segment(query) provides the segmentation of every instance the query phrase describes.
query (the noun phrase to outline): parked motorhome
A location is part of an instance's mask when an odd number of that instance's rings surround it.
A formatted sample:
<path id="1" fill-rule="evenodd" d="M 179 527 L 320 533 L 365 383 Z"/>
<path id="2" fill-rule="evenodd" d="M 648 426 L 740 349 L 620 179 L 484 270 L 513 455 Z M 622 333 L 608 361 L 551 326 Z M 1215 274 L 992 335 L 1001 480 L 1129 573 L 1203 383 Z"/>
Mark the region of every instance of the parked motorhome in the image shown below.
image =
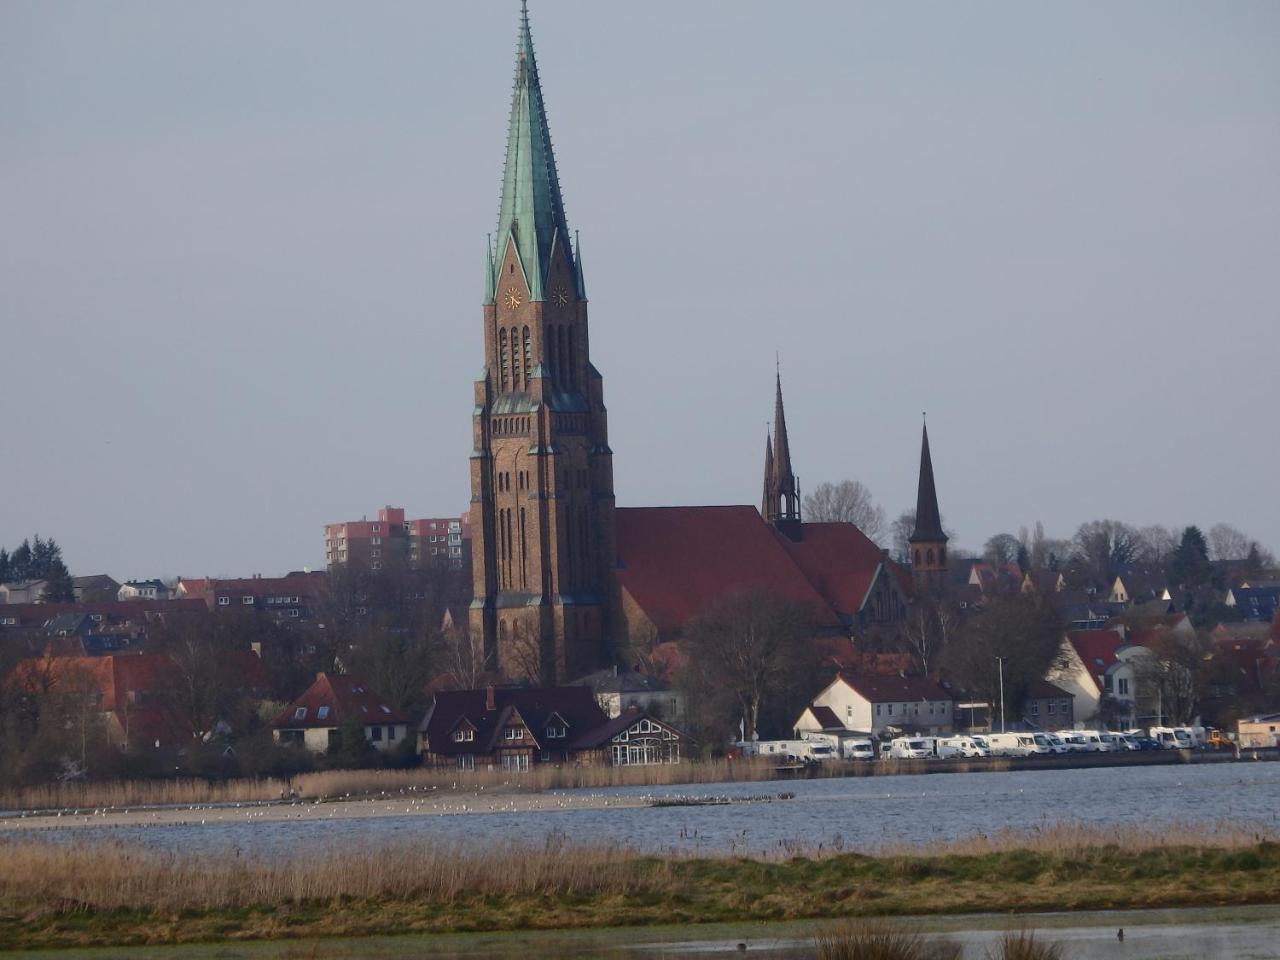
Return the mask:
<path id="1" fill-rule="evenodd" d="M 858 740 L 846 740 L 843 746 L 843 758 L 851 760 L 875 760 L 877 755 L 875 745 L 871 739 L 860 739 Z"/>
<path id="2" fill-rule="evenodd" d="M 1036 735 L 1028 733 L 1000 733 L 990 735 L 988 739 L 992 756 L 1006 756 L 1015 757 L 1045 754 L 1050 752 L 1047 742 L 1041 734 L 1042 743 L 1036 743 Z"/>
<path id="3" fill-rule="evenodd" d="M 1165 749 L 1194 749 L 1196 745 L 1192 729 L 1188 727 L 1152 727 L 1149 735 Z"/>
<path id="4" fill-rule="evenodd" d="M 974 738 L 965 736 L 942 738 L 937 741 L 937 756 L 942 759 L 957 757 L 965 758 L 976 757 L 985 757 L 990 755 L 990 750 L 986 746 L 980 745 Z"/>
<path id="5" fill-rule="evenodd" d="M 901 737 L 891 741 L 890 756 L 896 759 L 924 759 L 936 756 L 936 738 L 928 737 Z"/>

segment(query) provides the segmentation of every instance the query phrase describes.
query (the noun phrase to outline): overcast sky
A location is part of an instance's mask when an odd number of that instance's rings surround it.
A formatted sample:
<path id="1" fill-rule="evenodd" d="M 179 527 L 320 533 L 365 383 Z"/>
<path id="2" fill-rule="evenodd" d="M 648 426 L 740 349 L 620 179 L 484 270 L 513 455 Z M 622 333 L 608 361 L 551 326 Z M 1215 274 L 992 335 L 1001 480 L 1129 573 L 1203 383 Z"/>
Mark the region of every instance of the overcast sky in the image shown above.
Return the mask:
<path id="1" fill-rule="evenodd" d="M 571 227 L 581 231 L 595 362 L 605 378 L 619 505 L 758 503 L 776 350 L 781 352 L 794 466 L 804 486 L 847 477 L 863 480 L 891 516 L 914 505 L 921 411 L 927 410 L 942 509 L 963 547 L 1040 519 L 1058 537 L 1093 518 L 1172 524 L 1229 522 L 1280 549 L 1275 413 L 1280 320 L 1280 3 L 915 3 L 533 0 L 533 29 Z M 36 532 L 57 537 L 74 572 L 135 576 L 273 573 L 323 563 L 322 525 L 402 504 L 413 516 L 453 515 L 467 507 L 472 382 L 481 369 L 482 250 L 496 220 L 519 3 L 4 2 L 0 5 L 0 356 L 5 422 L 0 450 L 0 545 Z"/>

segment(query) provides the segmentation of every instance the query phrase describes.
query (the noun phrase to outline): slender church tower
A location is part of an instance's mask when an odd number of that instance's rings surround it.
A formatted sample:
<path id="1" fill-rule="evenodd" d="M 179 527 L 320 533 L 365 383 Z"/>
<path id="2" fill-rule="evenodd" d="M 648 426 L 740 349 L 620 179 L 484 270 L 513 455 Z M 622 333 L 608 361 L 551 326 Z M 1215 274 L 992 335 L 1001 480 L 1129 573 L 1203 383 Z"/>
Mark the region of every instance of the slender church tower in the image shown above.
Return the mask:
<path id="1" fill-rule="evenodd" d="M 802 536 L 799 482 L 792 470 L 779 371 L 776 381 L 775 411 L 772 442 L 766 441 L 766 449 L 762 517 L 790 539 L 798 541 Z"/>
<path id="2" fill-rule="evenodd" d="M 940 516 L 926 424 L 923 428 L 915 527 L 910 539 L 912 555 L 912 573 L 917 580 L 940 579 L 945 573 L 947 564 L 946 549 L 948 538 L 943 529 Z"/>
<path id="3" fill-rule="evenodd" d="M 587 301 L 577 243 L 571 245 L 533 47 L 526 4 L 522 4 L 497 239 L 486 251 L 483 318 L 485 367 L 476 384 L 471 464 L 473 547 L 473 598 L 469 626 L 498 670 L 510 678 L 527 678 L 546 684 L 572 679 L 606 662 L 616 545 L 612 459 L 600 375 L 589 360 Z"/>

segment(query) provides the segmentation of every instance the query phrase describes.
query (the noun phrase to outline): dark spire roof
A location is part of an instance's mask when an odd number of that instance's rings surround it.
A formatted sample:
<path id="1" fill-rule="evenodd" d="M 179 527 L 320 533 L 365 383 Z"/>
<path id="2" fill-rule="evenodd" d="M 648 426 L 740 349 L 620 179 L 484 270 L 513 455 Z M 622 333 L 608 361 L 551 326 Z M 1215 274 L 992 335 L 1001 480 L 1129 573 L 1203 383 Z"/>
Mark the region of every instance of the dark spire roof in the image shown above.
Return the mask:
<path id="1" fill-rule="evenodd" d="M 763 492 L 761 514 L 764 518 L 768 519 L 770 512 L 770 505 L 774 484 L 774 465 L 772 439 L 767 433 L 766 438 Z"/>
<path id="2" fill-rule="evenodd" d="M 794 484 L 786 425 L 779 370 L 777 374 L 774 427 L 774 445 L 773 458 L 775 474 L 779 490 L 783 490 Z"/>
<path id="3" fill-rule="evenodd" d="M 948 538 L 942 527 L 939 510 L 926 424 L 923 430 L 915 529 L 910 539 L 911 542 L 946 542 Z"/>
<path id="4" fill-rule="evenodd" d="M 513 237 L 532 300 L 542 300 L 552 254 L 556 246 L 562 247 L 573 269 L 575 258 L 571 245 L 531 35 L 526 2 L 522 3 L 515 72 L 495 255 L 500 260 L 505 254 L 509 237 Z M 576 287 L 582 288 L 581 279 L 574 268 Z M 493 297 L 486 281 L 487 303 Z"/>

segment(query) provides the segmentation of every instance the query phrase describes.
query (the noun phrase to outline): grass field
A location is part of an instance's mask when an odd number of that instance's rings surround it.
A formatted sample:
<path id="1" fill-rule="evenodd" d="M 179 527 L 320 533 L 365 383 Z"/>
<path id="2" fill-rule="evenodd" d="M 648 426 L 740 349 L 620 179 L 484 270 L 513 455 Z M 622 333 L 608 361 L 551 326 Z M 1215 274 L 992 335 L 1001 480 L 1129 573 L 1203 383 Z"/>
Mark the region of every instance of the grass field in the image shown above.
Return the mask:
<path id="1" fill-rule="evenodd" d="M 271 861 L 242 853 L 196 858 L 110 843 L 23 842 L 0 842 L 0 948 L 365 936 L 389 933 L 455 932 L 734 922 L 748 915 L 757 921 L 931 914 L 1276 903 L 1280 896 L 1280 842 L 1224 827 L 1172 832 L 1185 840 L 1173 845 L 1162 834 L 1130 828 L 1097 832 L 1066 827 L 898 850 L 760 859 L 644 856 L 622 848 L 575 846 L 556 840 L 539 847 L 514 850 L 421 844 L 307 850 Z"/>

